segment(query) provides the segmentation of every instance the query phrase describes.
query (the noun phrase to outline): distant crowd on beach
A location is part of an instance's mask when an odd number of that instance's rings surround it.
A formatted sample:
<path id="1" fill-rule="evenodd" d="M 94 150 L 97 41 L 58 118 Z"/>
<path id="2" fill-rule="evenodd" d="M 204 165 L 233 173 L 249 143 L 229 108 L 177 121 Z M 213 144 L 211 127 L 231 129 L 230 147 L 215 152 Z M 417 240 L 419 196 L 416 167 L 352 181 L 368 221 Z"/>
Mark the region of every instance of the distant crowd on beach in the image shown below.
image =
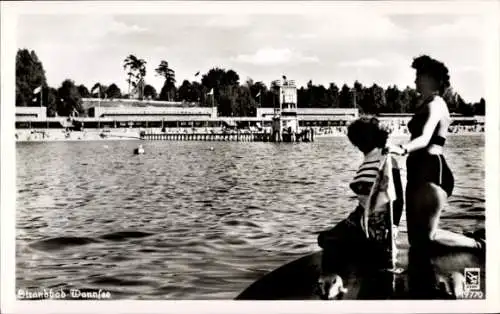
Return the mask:
<path id="1" fill-rule="evenodd" d="M 453 125 L 449 126 L 448 130 L 450 134 L 454 134 L 458 135 L 474 133 L 484 133 L 485 129 L 484 124 L 474 124 L 472 125 Z M 395 122 L 389 122 L 385 121 L 380 124 L 393 135 L 409 135 L 407 125 L 405 121 Z M 332 136 L 341 135 L 346 135 L 348 126 L 332 126 L 328 127 L 312 127 L 318 135 Z"/>

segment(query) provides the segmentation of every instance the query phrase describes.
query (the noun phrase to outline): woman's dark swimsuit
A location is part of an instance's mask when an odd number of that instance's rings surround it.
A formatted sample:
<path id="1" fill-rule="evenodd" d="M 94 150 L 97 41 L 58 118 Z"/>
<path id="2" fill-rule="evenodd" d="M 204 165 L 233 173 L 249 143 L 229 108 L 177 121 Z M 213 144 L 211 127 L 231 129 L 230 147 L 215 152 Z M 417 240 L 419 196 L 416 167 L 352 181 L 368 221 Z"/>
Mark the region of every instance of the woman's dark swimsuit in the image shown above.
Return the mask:
<path id="1" fill-rule="evenodd" d="M 408 186 L 415 185 L 419 185 L 425 182 L 430 182 L 439 185 L 447 193 L 448 197 L 452 194 L 454 187 L 454 177 L 443 155 L 431 154 L 424 148 L 410 153 L 407 159 L 407 182 Z M 433 96 L 421 105 L 408 124 L 408 128 L 411 134 L 411 140 L 422 135 L 424 126 L 429 116 L 428 103 L 434 100 Z M 441 136 L 437 135 L 438 124 L 430 141 L 429 145 L 433 144 L 441 146 L 445 145 L 445 138 Z"/>

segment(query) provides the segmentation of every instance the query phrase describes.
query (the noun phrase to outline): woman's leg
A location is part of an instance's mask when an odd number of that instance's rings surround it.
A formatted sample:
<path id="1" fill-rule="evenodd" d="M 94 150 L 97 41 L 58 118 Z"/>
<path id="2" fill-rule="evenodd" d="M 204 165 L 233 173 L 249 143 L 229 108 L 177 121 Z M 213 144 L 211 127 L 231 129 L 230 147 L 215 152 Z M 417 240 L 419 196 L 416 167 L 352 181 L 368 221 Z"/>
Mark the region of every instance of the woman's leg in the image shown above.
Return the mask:
<path id="1" fill-rule="evenodd" d="M 424 246 L 434 243 L 449 247 L 476 248 L 480 247 L 476 240 L 454 232 L 438 229 L 440 215 L 447 199 L 447 193 L 440 187 L 433 183 L 426 182 L 415 186 L 407 187 L 406 199 L 407 207 L 407 215 L 408 233 L 410 245 L 415 246 Z"/>

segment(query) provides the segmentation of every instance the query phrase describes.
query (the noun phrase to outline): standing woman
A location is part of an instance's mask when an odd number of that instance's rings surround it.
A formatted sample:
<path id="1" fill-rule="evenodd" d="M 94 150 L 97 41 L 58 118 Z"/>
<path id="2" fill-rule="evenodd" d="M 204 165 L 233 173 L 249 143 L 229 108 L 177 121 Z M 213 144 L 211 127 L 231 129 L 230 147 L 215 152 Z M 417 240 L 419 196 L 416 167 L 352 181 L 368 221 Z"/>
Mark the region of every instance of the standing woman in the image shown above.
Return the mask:
<path id="1" fill-rule="evenodd" d="M 409 242 L 412 248 L 428 249 L 430 244 L 438 244 L 450 247 L 458 247 L 484 250 L 484 240 L 470 238 L 463 235 L 444 230 L 438 228 L 439 218 L 448 197 L 452 195 L 454 184 L 454 177 L 443 155 L 443 151 L 451 119 L 447 105 L 442 96 L 445 90 L 450 86 L 448 70 L 443 63 L 424 55 L 414 59 L 412 66 L 416 71 L 416 88 L 421 97 L 420 103 L 407 127 L 412 136 L 410 142 L 402 145 L 389 147 L 389 151 L 402 155 L 408 155 L 407 162 L 406 210 Z"/>

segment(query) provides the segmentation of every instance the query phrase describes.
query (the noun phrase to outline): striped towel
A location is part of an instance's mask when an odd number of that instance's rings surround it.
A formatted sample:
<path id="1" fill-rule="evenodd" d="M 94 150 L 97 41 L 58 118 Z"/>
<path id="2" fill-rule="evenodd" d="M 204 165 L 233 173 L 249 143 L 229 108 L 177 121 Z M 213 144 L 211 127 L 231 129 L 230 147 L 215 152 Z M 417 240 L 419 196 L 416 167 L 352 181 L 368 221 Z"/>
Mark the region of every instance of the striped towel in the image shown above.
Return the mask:
<path id="1" fill-rule="evenodd" d="M 359 204 L 364 207 L 367 202 L 370 192 L 377 178 L 378 174 L 380 170 L 380 166 L 385 157 L 382 153 L 382 150 L 377 148 L 372 151 L 365 156 L 363 162 L 360 167 L 359 167 L 353 180 L 350 184 L 350 187 L 357 196 L 359 201 Z"/>
<path id="2" fill-rule="evenodd" d="M 379 166 L 378 175 L 376 175 L 376 180 L 371 189 L 365 204 L 364 223 L 364 228 L 368 237 L 369 235 L 369 231 L 376 230 L 376 234 L 382 232 L 381 236 L 383 237 L 383 230 L 387 228 L 387 224 L 393 225 L 393 220 L 392 205 L 396 198 L 395 184 L 394 183 L 392 168 L 393 168 L 391 156 L 384 158 Z M 374 219 L 374 224 L 368 222 Z"/>

